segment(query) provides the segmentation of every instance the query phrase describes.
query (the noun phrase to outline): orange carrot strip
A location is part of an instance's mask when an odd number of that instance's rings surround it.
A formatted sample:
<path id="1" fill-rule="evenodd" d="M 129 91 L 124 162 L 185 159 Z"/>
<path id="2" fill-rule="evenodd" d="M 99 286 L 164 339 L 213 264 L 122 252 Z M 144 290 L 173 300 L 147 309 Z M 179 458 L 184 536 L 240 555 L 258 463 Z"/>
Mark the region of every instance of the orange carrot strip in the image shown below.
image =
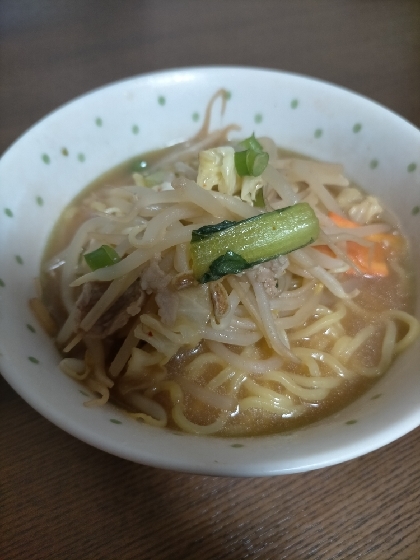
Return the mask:
<path id="1" fill-rule="evenodd" d="M 384 246 L 392 248 L 396 250 L 403 250 L 404 246 L 404 242 L 403 238 L 399 235 L 392 234 L 388 233 L 380 233 L 376 234 L 373 234 L 366 237 L 367 240 L 372 241 L 379 243 Z M 347 228 L 356 228 L 361 226 L 357 223 L 332 212 L 329 212 L 328 216 L 338 227 Z"/>
<path id="2" fill-rule="evenodd" d="M 352 241 L 347 241 L 347 253 L 350 259 L 359 269 L 364 274 L 370 276 L 376 276 L 383 277 L 388 276 L 389 270 L 385 260 L 385 253 L 384 249 L 380 244 L 376 243 L 371 247 L 364 246 Z M 347 273 L 354 274 L 358 272 L 353 269 L 349 269 Z"/>
<path id="3" fill-rule="evenodd" d="M 327 216 L 339 227 L 344 228 L 356 228 L 361 226 L 357 223 L 341 216 L 335 213 L 330 211 Z"/>
<path id="4" fill-rule="evenodd" d="M 404 238 L 400 235 L 390 234 L 384 233 L 382 234 L 375 234 L 367 236 L 366 239 L 378 243 L 385 248 L 388 249 L 401 252 L 404 251 L 405 245 Z"/>
<path id="5" fill-rule="evenodd" d="M 334 258 L 335 257 L 336 257 L 335 253 L 332 250 L 328 245 L 316 245 L 318 246 L 314 246 L 313 248 L 326 255 Z"/>
<path id="6" fill-rule="evenodd" d="M 346 241 L 346 249 L 348 257 L 363 274 L 370 276 L 378 276 L 383 277 L 389 275 L 389 269 L 386 262 L 386 254 L 385 249 L 391 246 L 395 248 L 398 242 L 397 237 L 391 234 L 376 234 L 365 237 L 373 243 L 372 247 L 367 247 L 354 241 Z M 338 227 L 345 228 L 356 228 L 361 226 L 359 224 L 332 212 L 329 212 L 328 216 Z M 348 273 L 353 274 L 357 273 L 356 269 L 349 268 Z M 321 251 L 326 252 L 323 248 Z"/>

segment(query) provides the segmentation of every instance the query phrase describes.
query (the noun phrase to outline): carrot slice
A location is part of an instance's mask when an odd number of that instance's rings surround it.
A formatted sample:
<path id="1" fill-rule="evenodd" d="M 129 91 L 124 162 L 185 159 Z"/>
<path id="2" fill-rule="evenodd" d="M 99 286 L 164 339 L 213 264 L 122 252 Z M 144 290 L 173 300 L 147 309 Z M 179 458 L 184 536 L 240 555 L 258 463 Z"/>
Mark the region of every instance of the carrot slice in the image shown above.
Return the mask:
<path id="1" fill-rule="evenodd" d="M 328 216 L 338 227 L 345 228 L 356 228 L 361 226 L 357 223 L 339 215 L 333 212 L 328 212 Z"/>
<path id="2" fill-rule="evenodd" d="M 366 276 L 384 277 L 389 275 L 389 269 L 386 263 L 386 256 L 384 248 L 378 243 L 374 243 L 372 247 L 363 246 L 353 241 L 347 241 L 347 254 L 349 258 L 358 268 Z M 358 272 L 351 267 L 347 272 L 351 274 L 355 274 Z"/>
<path id="3" fill-rule="evenodd" d="M 400 235 L 385 233 L 377 234 L 370 235 L 366 237 L 369 241 L 373 241 L 379 244 L 386 249 L 392 250 L 398 252 L 403 252 L 405 248 L 405 243 L 404 238 Z"/>
<path id="4" fill-rule="evenodd" d="M 335 257 L 336 257 L 335 253 L 332 250 L 328 245 L 316 245 L 318 246 L 314 246 L 313 248 L 326 255 L 334 258 Z"/>
<path id="5" fill-rule="evenodd" d="M 364 238 L 372 242 L 372 246 L 368 247 L 360 244 L 354 241 L 346 241 L 346 252 L 350 260 L 357 268 L 350 268 L 347 273 L 356 275 L 358 270 L 367 276 L 374 276 L 381 277 L 388 276 L 389 270 L 386 260 L 387 249 L 391 248 L 398 249 L 402 241 L 397 238 L 401 236 L 396 236 L 392 234 L 375 234 Z M 355 228 L 360 227 L 360 224 L 339 215 L 333 212 L 329 212 L 328 216 L 339 228 Z M 330 256 L 334 256 L 333 252 L 326 244 L 314 247 L 319 251 Z"/>

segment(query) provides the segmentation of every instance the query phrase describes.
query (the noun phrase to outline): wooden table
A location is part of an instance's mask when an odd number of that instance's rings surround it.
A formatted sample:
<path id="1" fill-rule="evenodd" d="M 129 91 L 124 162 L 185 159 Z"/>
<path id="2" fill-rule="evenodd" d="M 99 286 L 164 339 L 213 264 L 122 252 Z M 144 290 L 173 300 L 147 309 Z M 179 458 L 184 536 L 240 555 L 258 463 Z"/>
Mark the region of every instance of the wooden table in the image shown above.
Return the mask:
<path id="1" fill-rule="evenodd" d="M 379 559 L 420 560 L 420 428 L 377 452 L 344 464 L 309 473 L 269 478 L 240 479 L 193 476 L 137 465 L 89 447 L 47 422 L 0 380 L 1 441 L 0 446 L 0 559 L 27 559 L 122 560 L 155 559 L 293 559 L 298 560 Z M 334 82 L 375 99 L 420 127 L 420 1 L 414 0 L 55 0 L 0 0 L 0 149 L 1 153 L 27 128 L 55 107 L 97 86 L 132 75 L 163 68 L 207 64 L 238 64 L 286 69 Z"/>

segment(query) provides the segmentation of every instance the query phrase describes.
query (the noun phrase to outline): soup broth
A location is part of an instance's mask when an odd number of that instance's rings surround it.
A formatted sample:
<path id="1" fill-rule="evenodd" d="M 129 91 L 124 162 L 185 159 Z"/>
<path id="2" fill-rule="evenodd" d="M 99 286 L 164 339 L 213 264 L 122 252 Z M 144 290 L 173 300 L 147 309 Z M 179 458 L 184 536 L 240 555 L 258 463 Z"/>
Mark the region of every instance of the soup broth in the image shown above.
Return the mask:
<path id="1" fill-rule="evenodd" d="M 394 359 L 418 334 L 418 322 L 411 316 L 412 298 L 407 241 L 390 215 L 378 200 L 345 180 L 341 166 L 316 162 L 276 148 L 268 138 L 259 140 L 269 155 L 269 165 L 258 177 L 235 177 L 235 192 L 228 193 L 223 166 L 229 150 L 239 151 L 237 143 L 227 142 L 224 134 L 206 150 L 186 150 L 182 145 L 137 157 L 106 173 L 86 189 L 65 209 L 51 236 L 41 267 L 42 300 L 46 313 L 56 324 L 55 340 L 63 354 L 61 368 L 93 393 L 86 406 L 99 406 L 111 401 L 141 421 L 192 433 L 243 436 L 286 431 L 300 427 L 340 410 L 372 386 Z M 271 212 L 304 201 L 314 209 L 322 231 L 318 239 L 308 246 L 219 279 L 201 283 L 192 275 L 190 248 L 191 230 L 226 220 L 237 222 L 267 211 Z M 116 252 L 115 262 L 91 270 L 84 257 L 106 246 Z M 209 158 L 211 169 L 202 170 Z"/>

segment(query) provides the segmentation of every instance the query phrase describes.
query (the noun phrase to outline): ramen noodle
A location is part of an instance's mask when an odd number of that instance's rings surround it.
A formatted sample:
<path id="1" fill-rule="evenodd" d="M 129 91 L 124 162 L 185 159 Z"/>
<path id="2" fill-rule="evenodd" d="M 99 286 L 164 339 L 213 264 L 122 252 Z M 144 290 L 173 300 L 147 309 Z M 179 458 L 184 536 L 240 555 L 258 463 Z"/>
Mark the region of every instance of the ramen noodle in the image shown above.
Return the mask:
<path id="1" fill-rule="evenodd" d="M 62 352 L 61 371 L 83 384 L 92 395 L 84 405 L 97 407 L 111 401 L 132 417 L 154 426 L 167 427 L 195 434 L 248 435 L 271 433 L 302 426 L 344 407 L 372 385 L 419 334 L 419 323 L 410 313 L 412 303 L 407 242 L 392 216 L 377 199 L 349 182 L 341 165 L 314 161 L 279 149 L 270 138 L 248 138 L 244 142 L 228 140 L 235 126 L 209 133 L 207 120 L 199 134 L 188 142 L 131 160 L 100 178 L 68 206 L 57 223 L 43 259 L 40 297 L 31 301 L 32 308 Z M 305 240 L 295 234 L 305 220 L 312 221 L 312 229 Z M 283 238 L 289 234 L 293 248 L 284 249 Z M 284 232 L 286 220 L 293 222 L 292 233 Z M 218 242 L 217 259 L 208 256 Z"/>

